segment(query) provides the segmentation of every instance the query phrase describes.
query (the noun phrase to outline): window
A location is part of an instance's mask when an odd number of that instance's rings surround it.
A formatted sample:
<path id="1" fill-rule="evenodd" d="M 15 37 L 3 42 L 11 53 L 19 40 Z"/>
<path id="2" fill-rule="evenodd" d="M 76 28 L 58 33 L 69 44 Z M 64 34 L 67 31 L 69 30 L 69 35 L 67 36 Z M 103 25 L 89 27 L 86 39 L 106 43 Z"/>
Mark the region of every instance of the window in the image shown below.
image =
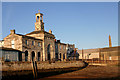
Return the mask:
<path id="1" fill-rule="evenodd" d="M 12 47 L 12 48 L 16 48 L 14 46 L 14 40 L 11 41 Z"/>
<path id="2" fill-rule="evenodd" d="M 63 45 L 63 49 L 65 49 L 65 45 Z"/>
<path id="3" fill-rule="evenodd" d="M 28 43 L 26 39 L 25 42 L 26 46 Z"/>
<path id="4" fill-rule="evenodd" d="M 57 45 L 55 45 L 56 50 L 57 49 Z"/>
<path id="5" fill-rule="evenodd" d="M 40 17 L 40 20 L 42 20 L 42 17 Z"/>
<path id="6" fill-rule="evenodd" d="M 32 41 L 32 45 L 34 45 L 34 41 Z"/>
<path id="7" fill-rule="evenodd" d="M 39 48 L 41 46 L 39 41 L 38 44 Z"/>
<path id="8" fill-rule="evenodd" d="M 61 46 L 60 44 L 60 48 L 61 50 Z"/>
<path id="9" fill-rule="evenodd" d="M 109 60 L 112 60 L 111 57 L 112 56 L 109 56 Z"/>
<path id="10" fill-rule="evenodd" d="M 5 58 L 6 60 L 9 59 L 9 54 L 5 55 Z"/>
<path id="11" fill-rule="evenodd" d="M 39 18 L 39 16 L 37 16 L 37 21 Z"/>

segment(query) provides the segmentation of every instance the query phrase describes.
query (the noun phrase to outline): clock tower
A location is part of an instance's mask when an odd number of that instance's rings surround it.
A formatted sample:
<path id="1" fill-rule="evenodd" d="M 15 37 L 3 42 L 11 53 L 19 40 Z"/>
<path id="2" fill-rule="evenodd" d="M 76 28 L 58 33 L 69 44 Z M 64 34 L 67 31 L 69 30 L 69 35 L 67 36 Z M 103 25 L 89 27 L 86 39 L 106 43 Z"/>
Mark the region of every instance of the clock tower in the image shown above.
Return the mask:
<path id="1" fill-rule="evenodd" d="M 40 9 L 38 13 L 36 13 L 36 18 L 35 27 L 35 31 L 41 30 L 44 31 L 44 26 L 43 19 L 43 15 L 44 14 L 40 13 Z"/>

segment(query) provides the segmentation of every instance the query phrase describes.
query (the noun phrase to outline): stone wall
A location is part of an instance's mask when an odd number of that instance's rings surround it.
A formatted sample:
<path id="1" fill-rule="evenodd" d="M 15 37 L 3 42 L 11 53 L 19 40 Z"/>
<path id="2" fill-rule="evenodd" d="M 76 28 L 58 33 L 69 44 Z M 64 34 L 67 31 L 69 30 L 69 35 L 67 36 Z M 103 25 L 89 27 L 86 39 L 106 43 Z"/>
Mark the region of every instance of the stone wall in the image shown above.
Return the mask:
<path id="1" fill-rule="evenodd" d="M 43 54 L 42 45 L 42 41 L 38 40 L 30 39 L 26 37 L 22 38 L 22 47 L 23 45 L 22 50 L 23 52 L 28 51 L 28 61 L 32 61 L 32 52 L 36 53 L 35 54 L 35 60 L 38 60 L 38 52 L 40 52 L 41 59 L 40 59 L 42 62 L 42 52 Z M 24 62 L 25 60 L 25 54 L 23 54 L 22 59 Z M 34 43 L 34 45 L 32 45 L 32 40 Z M 27 45 L 25 42 L 27 39 Z M 40 46 L 38 46 L 38 43 L 40 43 Z"/>
<path id="2" fill-rule="evenodd" d="M 12 45 L 12 41 L 14 41 L 14 49 L 16 49 L 22 51 L 22 36 L 19 36 L 15 34 L 12 34 L 8 35 L 8 36 L 4 38 L 4 47 L 9 48 L 13 48 Z"/>
<path id="3" fill-rule="evenodd" d="M 84 65 L 84 63 L 80 61 L 72 61 L 64 62 L 60 61 L 62 62 L 57 62 L 49 64 L 49 62 L 45 61 L 43 62 L 37 62 L 37 65 L 38 69 L 48 69 L 61 68 L 77 67 L 83 67 Z M 32 63 L 30 62 L 3 62 L 2 65 L 2 71 L 15 71 L 28 70 L 32 70 Z"/>
<path id="4" fill-rule="evenodd" d="M 5 61 L 19 61 L 20 60 L 19 57 L 19 52 L 17 51 L 6 51 L 8 50 L 4 51 L 3 49 L 2 54 L 2 60 Z"/>

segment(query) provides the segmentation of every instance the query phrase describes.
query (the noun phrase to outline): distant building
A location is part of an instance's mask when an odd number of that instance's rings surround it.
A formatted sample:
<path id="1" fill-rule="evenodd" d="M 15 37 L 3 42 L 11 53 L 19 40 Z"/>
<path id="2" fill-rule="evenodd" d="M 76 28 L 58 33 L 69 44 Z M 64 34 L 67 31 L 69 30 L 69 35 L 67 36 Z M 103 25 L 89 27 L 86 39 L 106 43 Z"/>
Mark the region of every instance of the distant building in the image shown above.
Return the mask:
<path id="1" fill-rule="evenodd" d="M 55 49 L 56 59 L 63 61 L 66 59 L 69 59 L 69 56 L 71 52 L 75 49 L 75 45 L 73 44 L 74 45 L 70 44 L 61 43 L 60 40 L 56 40 L 58 41 L 55 41 Z"/>
<path id="2" fill-rule="evenodd" d="M 4 45 L 4 41 L 2 41 L 4 40 L 0 41 L 0 47 L 3 47 Z"/>
<path id="3" fill-rule="evenodd" d="M 78 50 L 79 55 L 79 59 L 99 59 L 100 58 L 99 55 L 100 55 L 99 52 L 99 48 L 95 49 L 88 49 Z"/>
<path id="4" fill-rule="evenodd" d="M 22 53 L 22 61 L 45 61 L 55 59 L 57 60 L 58 59 L 62 60 L 67 59 L 67 51 L 69 48 L 69 46 L 68 46 L 66 45 L 70 45 L 70 46 L 74 51 L 74 45 L 62 43 L 55 42 L 55 37 L 51 30 L 48 31 L 50 32 L 45 31 L 44 29 L 43 14 L 39 12 L 40 13 L 36 13 L 36 19 L 35 26 L 35 30 L 25 35 L 19 34 L 16 33 L 15 30 L 11 30 L 10 34 L 6 37 L 0 42 L 1 47 L 10 48 L 21 51 Z"/>
<path id="5" fill-rule="evenodd" d="M 110 47 L 102 48 L 92 49 L 88 49 L 78 50 L 79 55 L 79 59 L 84 59 L 88 60 L 86 59 L 100 60 L 119 60 L 120 56 L 120 46 L 115 46 L 117 47 Z"/>
<path id="6" fill-rule="evenodd" d="M 115 46 L 117 47 L 111 47 L 101 48 L 100 51 L 100 60 L 119 60 L 120 56 L 120 46 Z"/>

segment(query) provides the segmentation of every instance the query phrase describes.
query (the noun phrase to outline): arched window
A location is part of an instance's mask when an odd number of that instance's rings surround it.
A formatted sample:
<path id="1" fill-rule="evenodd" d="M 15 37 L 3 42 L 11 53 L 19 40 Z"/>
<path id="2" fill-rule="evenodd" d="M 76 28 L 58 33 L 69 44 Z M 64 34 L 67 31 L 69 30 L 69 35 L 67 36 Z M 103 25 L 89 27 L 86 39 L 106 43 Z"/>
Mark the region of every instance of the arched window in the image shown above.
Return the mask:
<path id="1" fill-rule="evenodd" d="M 59 55 L 60 61 L 61 59 L 61 52 Z"/>
<path id="2" fill-rule="evenodd" d="M 26 39 L 25 42 L 26 46 L 28 43 L 28 41 Z"/>
<path id="3" fill-rule="evenodd" d="M 40 61 L 40 52 L 38 52 L 38 61 Z"/>
<path id="4" fill-rule="evenodd" d="M 55 56 L 57 60 L 58 58 L 58 53 L 55 53 Z"/>
<path id="5" fill-rule="evenodd" d="M 47 57 L 49 61 L 51 59 L 50 54 L 50 43 L 47 47 Z"/>
<path id="6" fill-rule="evenodd" d="M 65 59 L 65 54 L 63 54 L 63 59 Z"/>
<path id="7" fill-rule="evenodd" d="M 31 55 L 32 59 L 32 61 L 35 61 L 35 52 L 33 50 L 31 54 L 33 55 Z"/>

